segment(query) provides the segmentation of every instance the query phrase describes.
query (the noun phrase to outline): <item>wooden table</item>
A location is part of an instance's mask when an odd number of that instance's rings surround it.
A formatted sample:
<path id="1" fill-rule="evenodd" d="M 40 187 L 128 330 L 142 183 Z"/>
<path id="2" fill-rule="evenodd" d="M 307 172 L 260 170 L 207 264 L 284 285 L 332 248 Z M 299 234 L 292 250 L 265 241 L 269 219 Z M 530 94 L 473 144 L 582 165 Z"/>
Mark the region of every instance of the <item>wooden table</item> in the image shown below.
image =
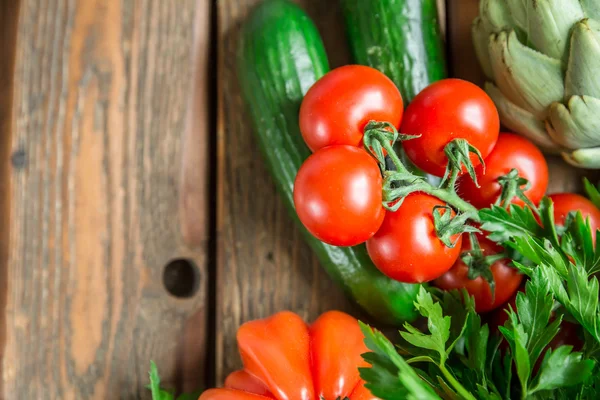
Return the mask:
<path id="1" fill-rule="evenodd" d="M 0 301 L 1 387 L 2 399 L 127 399 L 150 398 L 146 386 L 150 359 L 158 363 L 165 385 L 187 391 L 221 382 L 227 373 L 240 365 L 235 344 L 235 331 L 242 322 L 288 308 L 311 320 L 324 310 L 335 308 L 359 313 L 329 280 L 287 216 L 264 167 L 242 105 L 235 76 L 235 52 L 240 24 L 256 0 L 1 0 L 0 5 L 0 219 Z M 477 0 L 448 0 L 446 22 L 451 69 L 456 76 L 482 82 L 471 47 L 469 25 L 477 10 Z M 333 0 L 300 0 L 318 24 L 333 67 L 350 63 L 340 13 Z M 551 159 L 551 191 L 579 189 L 581 171 L 569 170 L 560 160 Z"/>

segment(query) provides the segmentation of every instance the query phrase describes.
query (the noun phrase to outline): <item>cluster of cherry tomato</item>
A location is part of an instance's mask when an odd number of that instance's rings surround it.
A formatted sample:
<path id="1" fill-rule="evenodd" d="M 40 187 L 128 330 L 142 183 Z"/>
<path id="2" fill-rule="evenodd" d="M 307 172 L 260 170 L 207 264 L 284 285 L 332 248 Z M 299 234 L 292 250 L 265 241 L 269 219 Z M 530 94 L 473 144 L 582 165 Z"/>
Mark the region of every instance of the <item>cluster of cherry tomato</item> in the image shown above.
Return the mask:
<path id="1" fill-rule="evenodd" d="M 335 69 L 316 82 L 305 96 L 300 111 L 300 129 L 306 143 L 313 153 L 303 164 L 297 175 L 294 188 L 294 200 L 298 216 L 308 230 L 325 243 L 336 246 L 352 246 L 365 243 L 370 257 L 379 270 L 391 278 L 406 283 L 432 282 L 443 289 L 464 288 L 475 297 L 478 312 L 489 311 L 507 302 L 520 286 L 522 278 L 506 259 L 495 261 L 490 267 L 496 286 L 494 296 L 487 281 L 481 277 L 469 280 L 468 267 L 461 259 L 461 253 L 471 250 L 471 242 L 458 234 L 453 239 L 454 246 L 448 246 L 438 236 L 434 227 L 434 208 L 447 206 L 445 202 L 427 193 L 415 192 L 407 195 L 394 213 L 383 208 L 382 175 L 377 160 L 363 148 L 363 131 L 369 121 L 387 121 L 403 134 L 419 136 L 402 143 L 409 159 L 424 172 L 440 177 L 445 175 L 448 164 L 446 145 L 457 139 L 464 139 L 481 153 L 469 155 L 476 180 L 459 168 L 457 181 L 449 189 L 477 208 L 488 207 L 497 202 L 503 188 L 498 180 L 514 169 L 529 182 L 523 193 L 532 204 L 538 205 L 548 187 L 548 168 L 542 153 L 528 140 L 510 133 L 500 133 L 498 112 L 488 95 L 474 84 L 458 79 L 448 79 L 437 82 L 424 89 L 405 110 L 401 94 L 392 81 L 374 68 L 352 65 Z M 593 228 L 600 227 L 600 212 L 586 198 L 573 194 L 553 195 L 557 223 L 562 223 L 570 211 L 580 209 L 584 217 L 589 217 Z M 502 253 L 502 248 L 478 234 L 478 241 L 484 256 Z M 513 202 L 523 204 L 522 200 L 514 197 Z M 485 166 L 480 163 L 480 157 L 485 160 Z"/>

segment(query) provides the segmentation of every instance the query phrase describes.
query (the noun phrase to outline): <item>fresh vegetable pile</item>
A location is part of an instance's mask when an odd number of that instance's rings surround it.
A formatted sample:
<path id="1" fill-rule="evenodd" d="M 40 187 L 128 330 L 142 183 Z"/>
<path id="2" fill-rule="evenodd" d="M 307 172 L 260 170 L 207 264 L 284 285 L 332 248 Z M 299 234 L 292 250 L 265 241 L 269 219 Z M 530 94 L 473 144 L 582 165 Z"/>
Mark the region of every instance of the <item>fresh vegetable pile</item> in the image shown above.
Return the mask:
<path id="1" fill-rule="evenodd" d="M 363 65 L 348 65 L 329 71 L 325 51 L 316 28 L 300 8 L 286 0 L 267 0 L 257 7 L 243 28 L 238 61 L 240 82 L 263 155 L 286 205 L 328 273 L 353 299 L 380 322 L 402 326 L 396 347 L 380 331 L 339 312 L 327 312 L 309 326 L 293 313 L 285 312 L 241 326 L 237 338 L 244 369 L 230 374 L 223 388 L 203 392 L 201 400 L 270 399 L 600 399 L 600 316 L 598 274 L 600 270 L 600 191 L 586 179 L 587 198 L 573 192 L 545 195 L 550 177 L 546 160 L 536 144 L 552 143 L 539 128 L 543 121 L 553 141 L 561 144 L 569 161 L 593 167 L 595 149 L 583 149 L 583 142 L 564 144 L 570 128 L 577 127 L 581 139 L 597 121 L 593 116 L 583 124 L 574 113 L 582 111 L 569 101 L 571 116 L 565 114 L 556 90 L 558 82 L 573 96 L 593 61 L 572 52 L 567 61 L 563 30 L 575 24 L 587 24 L 595 35 L 595 22 L 577 19 L 600 9 L 589 1 L 569 0 L 567 16 L 559 19 L 554 1 L 481 0 L 481 16 L 475 23 L 476 44 L 489 77 L 496 80 L 486 91 L 467 81 L 446 78 L 434 0 L 385 0 L 341 1 L 354 57 Z M 518 43 L 524 36 L 532 40 L 526 44 L 547 50 L 552 60 Z M 500 122 L 531 136 L 534 142 L 513 133 L 501 132 Z M 523 24 L 523 9 L 539 20 L 539 28 Z M 555 82 L 548 77 L 561 68 L 561 62 L 568 64 L 567 73 Z M 397 40 L 386 47 L 385 36 L 398 28 Z M 571 47 L 575 49 L 585 40 L 574 32 Z M 535 40 L 524 34 L 536 28 L 544 34 Z M 553 20 L 559 33 L 545 34 Z M 529 78 L 533 71 L 540 60 L 540 76 Z M 488 44 L 477 34 L 488 36 Z"/>

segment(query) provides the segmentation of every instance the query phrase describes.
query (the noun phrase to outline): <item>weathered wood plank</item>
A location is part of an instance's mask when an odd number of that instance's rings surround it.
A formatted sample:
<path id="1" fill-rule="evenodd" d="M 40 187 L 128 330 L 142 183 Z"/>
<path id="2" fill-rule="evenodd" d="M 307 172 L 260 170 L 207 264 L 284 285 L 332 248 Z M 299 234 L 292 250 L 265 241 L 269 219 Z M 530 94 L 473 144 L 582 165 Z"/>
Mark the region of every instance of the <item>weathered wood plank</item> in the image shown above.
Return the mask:
<path id="1" fill-rule="evenodd" d="M 151 358 L 159 365 L 165 382 L 190 388 L 199 384 L 203 369 L 206 280 L 206 229 L 190 229 L 187 220 L 204 227 L 207 223 L 205 164 L 206 157 L 190 156 L 183 146 L 206 156 L 205 127 L 190 122 L 188 107 L 206 107 L 206 98 L 192 98 L 193 90 L 202 86 L 199 80 L 206 68 L 193 65 L 206 59 L 191 51 L 208 34 L 208 2 L 201 0 L 164 1 L 160 0 L 23 0 L 19 17 L 12 118 L 9 208 L 11 232 L 8 250 L 7 287 L 6 344 L 2 367 L 5 398 L 40 399 L 147 398 L 147 372 Z M 178 299 L 167 292 L 163 284 L 164 265 L 174 258 L 189 258 L 197 267 L 187 279 L 197 281 L 186 289 L 190 297 Z M 166 274 L 165 279 L 175 286 L 187 274 L 180 270 Z M 199 176 L 200 180 L 193 186 L 184 184 Z"/>
<path id="2" fill-rule="evenodd" d="M 447 0 L 447 8 L 449 24 L 448 33 L 449 31 L 448 43 L 451 62 L 451 69 L 455 77 L 472 81 L 480 85 L 485 82 L 485 78 L 477 60 L 471 38 L 471 23 L 478 14 L 479 0 Z M 548 193 L 581 191 L 583 176 L 592 177 L 597 180 L 600 176 L 597 172 L 578 169 L 570 166 L 557 156 L 547 156 L 550 173 L 550 179 Z"/>
<path id="3" fill-rule="evenodd" d="M 5 1 L 0 3 L 0 61 L 0 110 L 0 360 L 4 358 L 6 346 L 6 328 L 7 319 L 6 311 L 9 243 L 10 231 L 10 199 L 8 195 L 11 157 L 10 158 L 11 139 L 13 124 L 12 112 L 14 81 L 14 66 L 17 44 L 17 25 L 20 1 Z M 0 397 L 3 392 L 4 382 L 0 378 Z M 4 366 L 0 361 L 0 377 L 4 375 Z M 18 158 L 12 158 L 13 162 L 18 162 Z"/>
<path id="4" fill-rule="evenodd" d="M 330 309 L 355 310 L 324 272 L 301 237 L 277 196 L 273 183 L 263 164 L 239 92 L 236 76 L 235 56 L 240 25 L 257 0 L 228 0 L 217 2 L 218 8 L 219 63 L 218 70 L 218 159 L 218 200 L 218 272 L 216 370 L 219 385 L 228 373 L 241 366 L 235 342 L 235 333 L 240 324 L 248 320 L 265 317 L 277 311 L 288 309 L 296 312 L 310 321 L 323 311 Z M 342 18 L 339 8 L 320 0 L 305 0 L 300 2 L 315 21 L 324 39 L 331 65 L 336 66 L 349 63 Z"/>

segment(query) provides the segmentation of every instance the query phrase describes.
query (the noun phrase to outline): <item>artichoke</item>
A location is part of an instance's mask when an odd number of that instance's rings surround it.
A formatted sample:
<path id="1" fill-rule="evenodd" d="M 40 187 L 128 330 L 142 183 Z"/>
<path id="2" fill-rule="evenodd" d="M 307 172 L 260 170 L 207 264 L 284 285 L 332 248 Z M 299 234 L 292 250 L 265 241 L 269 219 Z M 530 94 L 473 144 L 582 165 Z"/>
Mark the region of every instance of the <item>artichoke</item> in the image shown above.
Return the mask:
<path id="1" fill-rule="evenodd" d="M 581 168 L 600 168 L 600 0 L 481 0 L 479 15 L 474 22 L 472 28 L 475 50 L 484 71 L 490 82 L 486 82 L 485 89 L 496 104 L 503 124 L 510 129 L 527 137 L 547 152 L 561 153 L 567 162 Z"/>

